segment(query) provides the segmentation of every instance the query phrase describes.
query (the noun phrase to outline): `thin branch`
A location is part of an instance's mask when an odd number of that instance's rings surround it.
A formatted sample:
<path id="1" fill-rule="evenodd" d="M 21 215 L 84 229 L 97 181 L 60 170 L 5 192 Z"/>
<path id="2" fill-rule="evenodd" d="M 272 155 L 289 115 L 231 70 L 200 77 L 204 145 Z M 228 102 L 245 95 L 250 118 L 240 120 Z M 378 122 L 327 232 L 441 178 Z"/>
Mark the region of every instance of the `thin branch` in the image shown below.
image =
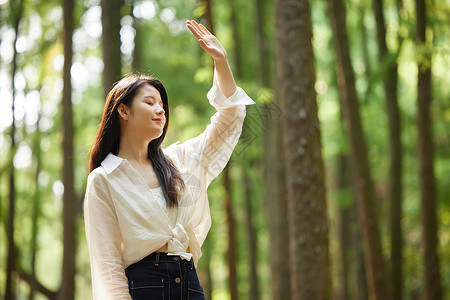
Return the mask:
<path id="1" fill-rule="evenodd" d="M 20 264 L 16 264 L 16 271 L 20 278 L 28 283 L 31 289 L 35 291 L 39 292 L 44 295 L 49 299 L 52 300 L 57 299 L 57 297 L 58 293 L 47 288 L 41 284 L 35 276 L 26 272 Z"/>

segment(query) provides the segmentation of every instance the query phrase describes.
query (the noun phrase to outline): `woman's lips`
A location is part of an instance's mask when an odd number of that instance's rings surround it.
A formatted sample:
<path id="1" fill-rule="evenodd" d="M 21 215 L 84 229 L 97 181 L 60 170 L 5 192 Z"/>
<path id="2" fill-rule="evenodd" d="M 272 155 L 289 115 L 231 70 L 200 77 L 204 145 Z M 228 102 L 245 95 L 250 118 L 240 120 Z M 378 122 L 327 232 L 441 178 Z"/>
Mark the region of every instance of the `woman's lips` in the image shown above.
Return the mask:
<path id="1" fill-rule="evenodd" d="M 156 119 L 152 119 L 152 120 L 161 124 L 163 123 L 162 120 L 163 119 L 157 118 Z"/>

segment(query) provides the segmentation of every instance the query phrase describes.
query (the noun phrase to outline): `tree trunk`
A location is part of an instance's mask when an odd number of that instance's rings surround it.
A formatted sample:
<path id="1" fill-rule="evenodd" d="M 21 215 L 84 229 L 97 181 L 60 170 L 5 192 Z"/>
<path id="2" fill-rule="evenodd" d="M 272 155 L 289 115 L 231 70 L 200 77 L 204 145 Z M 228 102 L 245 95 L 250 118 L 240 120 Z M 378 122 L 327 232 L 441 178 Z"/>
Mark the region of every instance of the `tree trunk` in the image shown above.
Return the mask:
<path id="1" fill-rule="evenodd" d="M 252 204 L 252 189 L 251 182 L 245 169 L 243 169 L 243 181 L 245 188 L 246 223 L 247 227 L 248 245 L 249 254 L 250 274 L 250 287 L 248 299 L 251 300 L 258 300 L 259 298 L 258 278 L 257 273 L 257 244 L 253 213 Z"/>
<path id="2" fill-rule="evenodd" d="M 140 20 L 133 17 L 132 13 L 131 16 L 134 18 L 133 23 L 135 31 L 134 46 L 134 48 L 132 60 L 132 70 L 135 72 L 145 72 L 145 68 L 143 65 L 143 60 L 142 49 L 146 49 L 145 41 L 141 41 L 145 38 L 141 37 L 143 36 L 143 29 L 140 27 L 142 26 Z"/>
<path id="3" fill-rule="evenodd" d="M 340 243 L 341 245 L 344 283 L 343 292 L 343 299 L 349 299 L 366 300 L 368 297 L 365 272 L 364 264 L 363 245 L 361 239 L 361 232 L 359 224 L 354 189 L 353 187 L 352 192 L 344 195 L 350 198 L 349 203 L 346 207 L 341 207 L 340 214 Z M 337 189 L 341 190 L 352 186 L 354 183 L 351 179 L 351 172 L 350 159 L 347 153 L 341 153 L 338 158 Z M 341 126 L 343 137 L 345 133 L 343 126 Z M 342 117 L 342 109 L 341 111 L 341 119 Z"/>
<path id="4" fill-rule="evenodd" d="M 373 79 L 372 68 L 370 58 L 369 44 L 370 36 L 368 28 L 365 24 L 366 14 L 366 9 L 365 4 L 362 4 L 358 11 L 359 15 L 358 20 L 358 25 L 361 29 L 361 48 L 362 54 L 365 70 L 364 74 L 368 81 L 366 89 L 364 92 L 364 97 L 362 100 L 366 103 L 370 102 L 370 98 L 373 94 L 373 85 L 372 83 Z"/>
<path id="5" fill-rule="evenodd" d="M 279 116 L 275 114 L 270 116 L 270 126 L 267 126 L 265 140 L 265 171 L 266 195 L 265 199 L 269 225 L 270 237 L 270 255 L 272 300 L 290 300 L 290 275 L 289 264 L 285 262 L 289 256 L 289 243 L 287 209 L 287 194 L 285 186 L 286 181 L 285 177 L 284 162 L 282 152 L 281 129 L 281 122 Z"/>
<path id="6" fill-rule="evenodd" d="M 121 44 L 120 39 L 120 34 L 121 24 L 120 26 L 121 14 L 120 12 L 123 5 L 123 0 L 101 0 L 102 16 L 102 35 L 103 57 L 104 64 L 103 77 L 103 82 L 105 98 L 111 89 L 114 83 L 120 79 L 121 75 L 121 53 L 120 48 Z"/>
<path id="7" fill-rule="evenodd" d="M 37 247 L 38 225 L 38 221 L 40 213 L 40 207 L 41 191 L 39 183 L 39 176 L 41 165 L 41 150 L 40 146 L 41 138 L 41 133 L 39 127 L 39 123 L 41 118 L 41 114 L 39 111 L 38 118 L 36 124 L 36 130 L 33 137 L 33 145 L 32 152 L 36 163 L 35 184 L 35 189 L 33 197 L 33 205 L 31 227 L 31 276 L 36 278 L 36 257 Z M 35 289 L 30 288 L 29 300 L 34 300 L 35 296 Z"/>
<path id="8" fill-rule="evenodd" d="M 338 157 L 338 170 L 336 176 L 336 189 L 339 193 L 339 241 L 342 267 L 341 276 L 341 288 L 339 292 L 340 297 L 337 299 L 351 299 L 349 290 L 350 278 L 350 260 L 352 229 L 353 224 L 350 222 L 351 218 L 351 204 L 347 203 L 347 198 L 344 202 L 343 196 L 347 197 L 345 191 L 349 186 L 350 182 L 349 169 L 348 171 L 349 160 L 348 156 L 344 154 L 340 154 Z"/>
<path id="9" fill-rule="evenodd" d="M 15 170 L 13 162 L 14 156 L 16 152 L 16 145 L 15 136 L 16 130 L 14 113 L 15 109 L 15 95 L 14 76 L 12 76 L 12 96 L 12 116 L 13 114 L 10 136 L 11 136 L 10 157 L 9 184 L 9 203 L 7 225 L 7 238 L 8 244 L 7 251 L 6 274 L 5 292 L 4 299 L 7 300 L 11 300 L 15 299 L 15 284 L 13 276 L 14 275 L 16 256 L 15 250 L 14 233 L 15 204 L 16 200 L 15 195 Z M 13 63 L 13 75 L 15 74 L 16 66 L 15 60 Z M 17 30 L 16 35 L 17 37 Z"/>
<path id="10" fill-rule="evenodd" d="M 348 36 L 346 30 L 346 14 L 344 4 L 342 0 L 327 0 L 331 24 L 335 38 L 334 39 L 337 56 L 337 64 L 336 64 L 340 96 L 344 119 L 349 139 L 352 162 L 352 177 L 356 191 L 356 199 L 358 206 L 358 215 L 362 230 L 362 234 L 365 246 L 365 252 L 366 274 L 370 296 L 375 299 L 391 299 L 390 292 L 387 283 L 387 274 L 381 246 L 381 240 L 375 202 L 375 190 L 370 172 L 367 148 L 359 113 L 359 104 L 356 92 L 354 75 L 350 60 Z"/>
<path id="11" fill-rule="evenodd" d="M 316 95 L 314 89 L 315 79 L 314 60 L 311 41 L 312 37 L 312 27 L 310 19 L 310 8 L 307 0 L 290 1 L 286 0 L 276 0 L 276 32 L 278 49 L 277 56 L 277 82 L 284 109 L 283 121 L 283 146 L 285 150 L 288 198 L 288 214 L 290 249 L 289 261 L 291 273 L 291 299 L 326 299 L 331 298 L 331 280 L 329 268 L 328 241 L 328 226 L 323 164 L 321 152 L 320 129 L 317 113 Z"/>
<path id="12" fill-rule="evenodd" d="M 15 14 L 14 23 L 14 29 L 15 35 L 13 43 L 13 53 L 11 73 L 11 78 L 12 86 L 11 84 L 12 100 L 12 121 L 10 135 L 11 140 L 10 153 L 9 187 L 9 203 L 7 225 L 7 238 L 8 244 L 7 249 L 6 276 L 4 300 L 12 300 L 16 298 L 15 289 L 15 284 L 13 276 L 14 275 L 16 258 L 16 249 L 14 238 L 14 232 L 15 204 L 16 200 L 15 193 L 15 170 L 13 162 L 16 151 L 16 146 L 17 142 L 15 138 L 16 131 L 15 116 L 15 77 L 17 69 L 17 57 L 16 44 L 19 33 L 19 24 L 22 17 L 23 9 L 22 0 L 19 0 L 16 7 L 11 3 L 11 12 Z"/>
<path id="13" fill-rule="evenodd" d="M 212 236 L 211 230 L 202 246 L 202 264 L 198 266 L 199 277 L 204 290 L 205 300 L 212 300 L 212 293 L 213 289 L 211 273 L 211 258 Z"/>
<path id="14" fill-rule="evenodd" d="M 416 16 L 417 20 L 416 29 L 416 38 L 418 47 L 422 47 L 418 52 L 422 58 L 418 63 L 418 117 L 417 121 L 418 127 L 418 146 L 420 174 L 421 208 L 422 230 L 422 236 L 424 247 L 424 267 L 425 289 L 425 298 L 431 300 L 442 299 L 442 291 L 439 266 L 439 259 L 437 251 L 438 241 L 437 230 L 438 232 L 437 219 L 437 196 L 434 172 L 434 148 L 431 125 L 430 108 L 432 99 L 431 90 L 431 66 L 432 62 L 431 53 L 426 48 L 426 5 L 425 0 L 416 0 Z"/>
<path id="15" fill-rule="evenodd" d="M 200 0 L 200 1 L 205 8 L 205 12 L 203 16 L 204 16 L 208 30 L 213 34 L 214 34 L 214 25 L 212 15 L 211 1 L 209 0 Z"/>
<path id="16" fill-rule="evenodd" d="M 242 168 L 243 176 L 243 180 L 245 192 L 245 206 L 246 216 L 247 234 L 249 246 L 250 279 L 250 287 L 248 299 L 253 300 L 259 299 L 258 292 L 258 278 L 257 273 L 256 250 L 257 248 L 256 243 L 255 230 L 253 225 L 251 204 L 252 192 L 250 188 L 250 181 L 245 167 Z M 234 71 L 236 79 L 241 79 L 243 67 L 242 63 L 238 21 L 238 10 L 236 0 L 230 0 L 231 14 L 231 19 L 232 33 L 234 41 Z"/>
<path id="17" fill-rule="evenodd" d="M 232 207 L 231 181 L 229 172 L 230 164 L 229 162 L 223 172 L 223 179 L 224 183 L 225 195 L 224 203 L 226 212 L 227 220 L 228 242 L 227 258 L 228 264 L 229 278 L 229 284 L 230 300 L 237 300 L 237 279 L 236 264 L 237 260 L 236 251 L 237 249 L 235 233 L 235 224 L 234 215 Z"/>
<path id="18" fill-rule="evenodd" d="M 237 274 L 236 270 L 237 258 L 236 251 L 237 251 L 235 227 L 235 223 L 232 203 L 231 182 L 229 171 L 231 166 L 231 160 L 224 169 L 223 172 L 223 181 L 225 192 L 224 204 L 226 212 L 227 220 L 228 242 L 227 260 L 228 264 L 228 270 L 229 274 L 228 278 L 230 297 L 231 300 L 238 300 L 237 287 Z M 207 27 L 212 34 L 214 34 L 214 30 L 211 6 L 210 0 L 203 0 L 205 7 L 205 12 L 204 16 L 206 20 Z"/>
<path id="19" fill-rule="evenodd" d="M 264 34 L 264 26 L 266 19 L 264 15 L 264 6 L 265 0 L 255 0 L 255 3 L 257 15 L 257 32 L 258 48 L 259 58 L 258 56 L 259 67 L 260 81 L 263 87 L 268 87 L 270 79 L 269 78 L 269 70 L 268 61 L 267 57 L 269 57 L 267 46 L 265 42 L 266 38 Z"/>
<path id="20" fill-rule="evenodd" d="M 231 20 L 232 34 L 234 42 L 233 50 L 234 62 L 234 73 L 236 78 L 241 79 L 242 75 L 242 60 L 241 58 L 239 32 L 237 16 L 236 0 L 230 0 L 231 16 Z"/>
<path id="21" fill-rule="evenodd" d="M 389 126 L 390 156 L 390 163 L 388 176 L 389 192 L 388 196 L 391 204 L 390 214 L 391 216 L 391 273 L 392 293 L 393 299 L 403 299 L 402 253 L 403 237 L 401 228 L 402 208 L 402 164 L 403 166 L 402 153 L 400 115 L 397 93 L 397 83 L 398 79 L 397 72 L 397 64 L 395 60 L 391 63 L 392 56 L 387 49 L 386 40 L 386 31 L 384 17 L 382 0 L 375 0 L 373 1 L 376 22 L 377 26 L 377 39 L 379 59 L 381 67 L 387 65 L 386 71 L 383 75 L 386 104 Z"/>
<path id="22" fill-rule="evenodd" d="M 353 233 L 353 242 L 355 250 L 356 277 L 356 295 L 355 299 L 360 300 L 367 300 L 369 297 L 369 293 L 367 283 L 365 263 L 364 254 L 364 246 L 362 240 L 362 236 L 361 227 L 359 223 Z M 352 205 L 351 211 L 353 220 L 358 220 L 358 211 L 356 201 Z"/>
<path id="23" fill-rule="evenodd" d="M 266 105 L 270 114 L 265 115 L 264 124 L 271 124 L 265 128 L 264 175 L 264 181 L 267 187 L 265 191 L 266 195 L 264 200 L 268 218 L 268 222 L 270 237 L 270 252 L 271 282 L 272 299 L 277 300 L 290 300 L 290 276 L 289 265 L 285 263 L 285 258 L 289 257 L 289 241 L 287 215 L 287 197 L 284 164 L 281 135 L 281 120 L 279 115 L 271 112 L 270 105 L 277 106 L 272 98 L 272 103 Z M 263 87 L 269 87 L 270 83 L 268 59 L 268 51 L 263 25 L 266 19 L 263 15 L 264 7 L 263 8 L 264 0 L 256 0 L 257 14 L 257 26 L 260 78 Z"/>
<path id="24" fill-rule="evenodd" d="M 72 65 L 72 39 L 74 24 L 74 0 L 64 0 L 64 57 L 63 80 L 64 84 L 63 88 L 62 107 L 63 142 L 63 183 L 64 187 L 63 200 L 63 253 L 62 276 L 62 282 L 58 297 L 62 300 L 67 300 L 74 299 L 75 287 L 75 265 L 76 243 L 76 234 L 75 221 L 77 209 L 74 188 L 74 160 L 73 142 L 74 134 L 72 106 L 72 99 L 71 95 L 72 91 L 70 70 Z"/>

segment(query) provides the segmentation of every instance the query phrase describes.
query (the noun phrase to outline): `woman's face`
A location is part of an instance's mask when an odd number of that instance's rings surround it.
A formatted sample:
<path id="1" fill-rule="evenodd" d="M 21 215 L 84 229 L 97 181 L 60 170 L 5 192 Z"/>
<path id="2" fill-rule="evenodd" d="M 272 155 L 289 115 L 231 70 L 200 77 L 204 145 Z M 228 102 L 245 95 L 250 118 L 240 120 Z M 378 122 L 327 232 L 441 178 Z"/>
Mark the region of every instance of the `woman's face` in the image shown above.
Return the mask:
<path id="1" fill-rule="evenodd" d="M 151 138 L 151 140 L 158 138 L 162 134 L 166 121 L 165 112 L 163 108 L 163 103 L 159 92 L 156 88 L 149 84 L 143 84 L 136 93 L 133 99 L 130 107 L 125 107 L 127 114 L 125 115 L 121 113 L 121 108 L 119 108 L 119 113 L 126 122 L 123 122 L 122 125 L 125 126 L 128 133 L 142 135 L 146 138 Z"/>

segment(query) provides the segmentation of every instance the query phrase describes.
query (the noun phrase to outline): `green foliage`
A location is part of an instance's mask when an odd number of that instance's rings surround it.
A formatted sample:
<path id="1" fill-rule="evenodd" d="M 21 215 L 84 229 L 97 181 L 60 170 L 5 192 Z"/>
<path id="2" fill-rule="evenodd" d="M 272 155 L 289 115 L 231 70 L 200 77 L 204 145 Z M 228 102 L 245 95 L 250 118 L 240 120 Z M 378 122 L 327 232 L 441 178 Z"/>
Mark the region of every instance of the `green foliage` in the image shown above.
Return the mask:
<path id="1" fill-rule="evenodd" d="M 1 103 L 0 147 L 0 282 L 4 282 L 4 272 L 6 261 L 6 229 L 9 173 L 14 166 L 16 177 L 16 227 L 15 238 L 20 254 L 20 262 L 27 271 L 31 270 L 33 197 L 39 192 L 36 276 L 49 289 L 59 288 L 62 251 L 62 219 L 61 178 L 62 174 L 61 119 L 62 75 L 62 9 L 60 1 L 26 0 L 19 30 L 16 85 L 17 125 L 17 148 L 11 150 L 10 125 L 5 120 L 10 119 L 11 77 L 11 33 L 16 1 L 0 1 L 0 36 L 2 55 L 0 59 Z M 361 100 L 361 112 L 378 199 L 386 199 L 389 151 L 386 110 L 382 82 L 388 66 L 395 61 L 399 66 L 399 101 L 402 117 L 402 141 L 404 148 L 404 181 L 403 230 L 405 235 L 404 268 L 406 295 L 418 294 L 423 289 L 420 220 L 420 198 L 418 178 L 416 107 L 417 63 L 422 61 L 424 51 L 432 53 L 433 90 L 432 122 L 435 145 L 435 174 L 438 184 L 439 200 L 441 273 L 448 297 L 450 289 L 450 136 L 450 85 L 448 44 L 450 33 L 448 0 L 432 2 L 428 20 L 434 30 L 427 32 L 427 44 L 416 47 L 414 5 L 412 0 L 403 1 L 405 6 L 397 13 L 395 1 L 386 1 L 387 45 L 393 54 L 378 64 L 375 21 L 372 11 L 372 0 L 348 0 L 347 26 L 358 93 Z M 264 192 L 271 184 L 263 182 L 264 138 L 274 114 L 285 114 L 278 106 L 274 67 L 274 9 L 272 1 L 263 1 L 265 39 L 271 86 L 263 87 L 260 81 L 260 73 L 255 2 L 234 0 L 237 16 L 238 42 L 233 37 L 230 2 L 213 0 L 212 5 L 216 34 L 227 50 L 232 68 L 236 65 L 235 46 L 240 50 L 242 73 L 237 82 L 258 104 L 248 107 L 242 136 L 233 156 L 231 169 L 233 204 L 237 228 L 246 228 L 244 175 L 249 178 L 251 189 L 253 219 L 258 245 L 257 255 L 261 299 L 269 299 L 271 283 L 268 223 L 269 216 L 265 211 Z M 204 1 L 186 0 L 153 1 L 156 14 L 148 19 L 135 17 L 132 12 L 141 1 L 129 1 L 121 10 L 123 23 L 130 25 L 134 34 L 134 54 L 123 54 L 123 72 L 143 72 L 157 77 L 167 86 L 170 102 L 170 128 L 164 145 L 186 140 L 202 132 L 214 111 L 205 97 L 212 80 L 212 62 L 184 26 L 185 20 L 202 17 L 205 11 Z M 78 200 L 77 299 L 90 299 L 90 269 L 82 216 L 82 201 L 86 184 L 89 150 L 97 129 L 104 104 L 101 68 L 102 54 L 98 15 L 99 1 L 78 1 L 75 10 L 73 93 L 75 136 L 75 187 Z M 324 1 L 311 1 L 317 94 L 323 151 L 327 174 L 330 219 L 334 222 L 337 209 L 349 207 L 353 202 L 351 189 L 336 190 L 333 184 L 338 176 L 335 162 L 340 154 L 348 154 L 346 138 L 342 125 L 336 76 L 332 34 Z M 220 175 L 210 187 L 209 194 L 213 225 L 206 244 L 210 256 L 214 299 L 228 299 L 226 251 L 227 247 L 226 215 L 223 205 L 224 189 Z M 239 296 L 248 299 L 249 260 L 248 239 L 245 230 L 238 230 L 237 239 Z M 338 266 L 338 236 L 331 232 L 331 263 Z M 384 250 L 389 249 L 388 218 L 382 219 Z M 22 298 L 28 293 L 28 287 L 22 282 L 18 290 Z M 36 156 L 39 151 L 41 158 L 40 170 L 36 181 Z M 386 202 L 379 207 L 384 216 L 388 215 Z M 204 269 L 206 263 L 203 258 L 198 265 Z M 40 118 L 37 124 L 37 110 Z"/>

